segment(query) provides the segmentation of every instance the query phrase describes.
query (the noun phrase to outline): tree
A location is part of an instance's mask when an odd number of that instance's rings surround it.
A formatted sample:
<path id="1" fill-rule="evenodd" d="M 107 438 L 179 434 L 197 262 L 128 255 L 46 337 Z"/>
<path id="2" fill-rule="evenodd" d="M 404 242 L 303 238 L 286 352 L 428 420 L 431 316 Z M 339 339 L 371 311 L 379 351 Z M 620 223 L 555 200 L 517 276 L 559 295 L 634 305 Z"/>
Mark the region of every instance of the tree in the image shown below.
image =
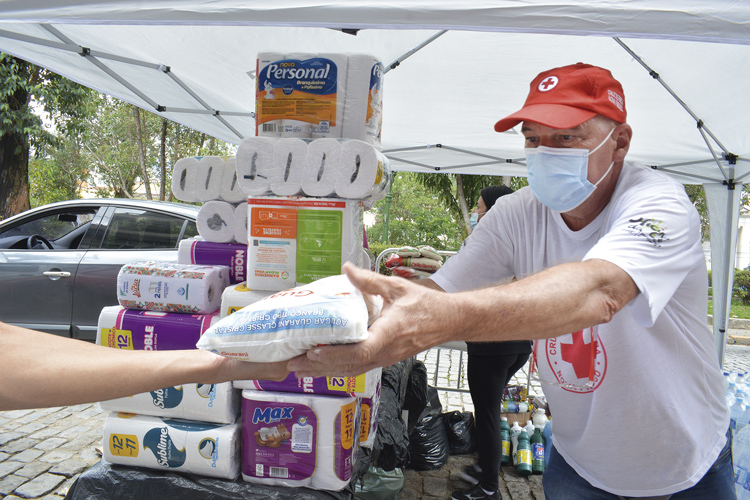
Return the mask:
<path id="1" fill-rule="evenodd" d="M 31 152 L 37 157 L 43 156 L 48 148 L 56 144 L 56 136 L 45 129 L 42 119 L 34 113 L 34 107 L 40 107 L 58 131 L 65 133 L 79 129 L 82 112 L 80 102 L 90 92 L 86 88 L 44 69 L 4 53 L 0 53 L 0 199 L 4 200 L 0 208 L 0 218 L 9 217 L 30 208 L 29 163 Z"/>

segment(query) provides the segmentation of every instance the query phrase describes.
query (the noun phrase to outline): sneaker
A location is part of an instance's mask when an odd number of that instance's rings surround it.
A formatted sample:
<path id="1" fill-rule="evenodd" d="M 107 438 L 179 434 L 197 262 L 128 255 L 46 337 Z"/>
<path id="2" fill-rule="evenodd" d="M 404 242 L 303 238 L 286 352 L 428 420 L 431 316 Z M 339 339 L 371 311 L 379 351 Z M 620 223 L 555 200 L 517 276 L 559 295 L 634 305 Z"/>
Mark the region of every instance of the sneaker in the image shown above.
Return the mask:
<path id="1" fill-rule="evenodd" d="M 452 493 L 452 500 L 503 500 L 499 490 L 490 495 L 484 492 L 484 491 L 479 484 L 478 484 L 469 489 L 460 491 L 456 491 Z"/>
<path id="2" fill-rule="evenodd" d="M 460 478 L 472 485 L 478 484 L 481 474 L 481 469 L 476 463 L 471 465 L 467 466 L 461 471 Z"/>

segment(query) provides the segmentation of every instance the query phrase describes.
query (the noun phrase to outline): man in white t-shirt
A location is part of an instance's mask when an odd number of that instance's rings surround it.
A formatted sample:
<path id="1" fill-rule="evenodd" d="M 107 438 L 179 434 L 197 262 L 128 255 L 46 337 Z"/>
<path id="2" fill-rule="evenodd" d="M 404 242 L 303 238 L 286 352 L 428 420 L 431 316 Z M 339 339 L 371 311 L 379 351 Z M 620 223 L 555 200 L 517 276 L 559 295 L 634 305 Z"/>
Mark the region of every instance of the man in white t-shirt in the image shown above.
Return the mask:
<path id="1" fill-rule="evenodd" d="M 699 217 L 680 184 L 663 174 L 625 159 L 633 132 L 627 123 L 623 89 L 608 70 L 580 63 L 543 72 L 533 80 L 524 108 L 495 124 L 498 133 L 520 124 L 525 140 L 530 186 L 498 200 L 469 238 L 464 248 L 421 286 L 344 266 L 345 272 L 363 292 L 383 295 L 386 304 L 380 319 L 371 326 L 369 339 L 357 345 L 317 348 L 287 365 L 299 375 L 352 374 L 392 363 L 449 340 L 498 341 L 538 338 L 534 346 L 539 378 L 553 413 L 553 451 L 543 482 L 547 499 L 669 498 L 673 499 L 735 499 L 728 411 L 723 398 L 722 377 L 707 322 L 707 276 L 700 238 Z M 499 493 L 476 491 L 470 498 L 499 498 Z M 519 281 L 503 285 L 495 285 L 515 275 Z"/>

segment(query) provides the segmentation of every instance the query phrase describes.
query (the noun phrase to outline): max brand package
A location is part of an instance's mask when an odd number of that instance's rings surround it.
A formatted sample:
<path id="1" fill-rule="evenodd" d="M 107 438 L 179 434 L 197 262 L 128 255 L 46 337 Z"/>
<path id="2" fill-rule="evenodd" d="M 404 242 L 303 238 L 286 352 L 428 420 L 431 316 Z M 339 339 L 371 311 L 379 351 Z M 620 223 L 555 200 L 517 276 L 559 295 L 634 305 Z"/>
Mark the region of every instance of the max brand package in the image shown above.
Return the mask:
<path id="1" fill-rule="evenodd" d="M 321 279 L 307 285 L 276 293 L 244 308 L 224 318 L 207 330 L 196 345 L 221 355 L 249 361 L 284 361 L 301 354 L 318 345 L 329 344 L 356 343 L 367 338 L 368 316 L 368 307 L 360 291 L 353 286 L 345 275 L 341 275 Z"/>

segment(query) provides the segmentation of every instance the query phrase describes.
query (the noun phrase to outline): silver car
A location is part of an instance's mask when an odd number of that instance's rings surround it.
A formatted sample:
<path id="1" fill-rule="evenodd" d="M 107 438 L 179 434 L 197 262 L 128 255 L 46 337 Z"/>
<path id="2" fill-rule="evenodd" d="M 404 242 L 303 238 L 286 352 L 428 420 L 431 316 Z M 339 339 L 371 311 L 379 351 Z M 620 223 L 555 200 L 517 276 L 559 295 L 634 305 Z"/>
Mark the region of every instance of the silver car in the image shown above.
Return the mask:
<path id="1" fill-rule="evenodd" d="M 95 340 L 99 313 L 103 307 L 117 304 L 116 285 L 118 271 L 124 264 L 145 260 L 176 261 L 178 241 L 197 235 L 196 219 L 199 207 L 185 204 L 127 199 L 87 199 L 59 202 L 33 209 L 0 222 L 0 321 L 42 331 L 85 340 Z"/>

